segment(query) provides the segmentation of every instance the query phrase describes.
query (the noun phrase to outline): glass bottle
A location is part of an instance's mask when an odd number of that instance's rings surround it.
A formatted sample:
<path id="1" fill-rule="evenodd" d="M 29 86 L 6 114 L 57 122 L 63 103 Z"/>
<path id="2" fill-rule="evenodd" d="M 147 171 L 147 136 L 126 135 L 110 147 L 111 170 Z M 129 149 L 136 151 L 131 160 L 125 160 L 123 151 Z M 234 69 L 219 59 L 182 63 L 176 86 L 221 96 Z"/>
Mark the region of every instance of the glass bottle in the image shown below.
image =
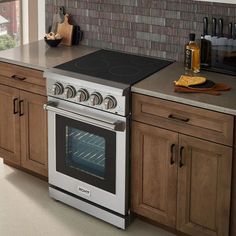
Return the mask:
<path id="1" fill-rule="evenodd" d="M 200 48 L 196 42 L 195 39 L 195 35 L 194 33 L 190 33 L 189 36 L 189 41 L 185 46 L 185 69 L 187 72 L 191 72 L 196 73 L 200 72 Z"/>

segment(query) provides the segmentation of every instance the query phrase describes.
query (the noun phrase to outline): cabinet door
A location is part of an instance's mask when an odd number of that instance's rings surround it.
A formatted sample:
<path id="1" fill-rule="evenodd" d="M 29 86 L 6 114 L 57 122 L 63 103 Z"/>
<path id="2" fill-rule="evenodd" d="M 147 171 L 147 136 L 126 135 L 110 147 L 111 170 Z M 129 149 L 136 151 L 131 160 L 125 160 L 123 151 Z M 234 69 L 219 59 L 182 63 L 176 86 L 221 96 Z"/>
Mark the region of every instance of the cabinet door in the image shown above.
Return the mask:
<path id="1" fill-rule="evenodd" d="M 232 148 L 201 140 L 183 135 L 179 135 L 179 141 L 180 149 L 179 160 L 180 162 L 182 156 L 182 162 L 183 166 L 178 169 L 178 186 L 177 229 L 190 235 L 199 236 L 224 236 L 228 235 L 229 225 L 230 201 L 231 172 Z"/>
<path id="2" fill-rule="evenodd" d="M 43 108 L 43 104 L 46 103 L 46 97 L 27 92 L 20 91 L 20 116 L 21 138 L 21 165 L 26 168 L 41 175 L 47 176 L 47 162 L 48 164 L 47 157 L 47 115 Z"/>
<path id="3" fill-rule="evenodd" d="M 0 84 L 0 156 L 4 158 L 7 161 L 19 165 L 20 163 L 20 131 L 18 111 L 18 106 L 19 90 L 6 86 Z"/>
<path id="4" fill-rule="evenodd" d="M 132 150 L 131 173 L 132 182 L 131 185 L 132 190 L 131 205 L 132 210 L 138 214 L 146 217 L 165 225 L 175 227 L 176 225 L 176 203 L 177 181 L 176 149 L 178 142 L 178 135 L 177 133 L 136 122 L 132 122 Z"/>

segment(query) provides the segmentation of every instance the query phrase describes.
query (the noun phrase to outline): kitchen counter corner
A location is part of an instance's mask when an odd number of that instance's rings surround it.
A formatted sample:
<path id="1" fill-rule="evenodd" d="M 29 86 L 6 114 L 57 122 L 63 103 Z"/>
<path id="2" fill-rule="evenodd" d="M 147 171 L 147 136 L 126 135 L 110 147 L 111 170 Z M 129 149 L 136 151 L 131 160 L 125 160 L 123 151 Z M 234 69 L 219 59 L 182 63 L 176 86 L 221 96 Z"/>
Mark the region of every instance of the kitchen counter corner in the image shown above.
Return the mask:
<path id="1" fill-rule="evenodd" d="M 50 68 L 63 63 L 85 55 L 93 52 L 98 50 L 98 49 L 80 45 L 78 46 L 74 46 L 70 47 L 62 45 L 55 47 L 51 47 L 46 44 L 43 39 L 35 42 L 24 45 L 14 48 L 5 50 L 0 52 L 0 61 L 30 68 L 38 70 L 43 70 L 47 68 Z"/>
<path id="2" fill-rule="evenodd" d="M 236 115 L 236 80 L 235 76 L 225 75 L 206 71 L 202 71 L 197 75 L 203 76 L 217 83 L 222 83 L 226 84 L 231 87 L 230 91 L 221 92 L 221 95 L 217 96 L 207 94 L 199 93 L 178 93 L 174 91 L 173 81 L 177 80 L 184 72 L 183 65 L 176 62 L 156 73 L 140 82 L 132 86 L 131 91 L 137 93 L 164 99 L 185 104 L 207 109 L 233 115 Z"/>

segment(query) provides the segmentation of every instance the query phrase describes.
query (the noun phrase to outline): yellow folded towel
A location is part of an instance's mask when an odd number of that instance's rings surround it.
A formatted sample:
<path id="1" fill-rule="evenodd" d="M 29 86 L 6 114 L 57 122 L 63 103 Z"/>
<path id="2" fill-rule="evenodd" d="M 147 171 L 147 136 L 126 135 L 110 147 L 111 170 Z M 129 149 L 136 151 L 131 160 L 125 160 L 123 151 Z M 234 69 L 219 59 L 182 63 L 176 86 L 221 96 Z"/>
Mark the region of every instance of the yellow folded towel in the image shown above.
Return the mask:
<path id="1" fill-rule="evenodd" d="M 181 75 L 181 76 L 178 81 L 174 81 L 174 84 L 177 86 L 189 87 L 191 85 L 195 85 L 202 84 L 206 82 L 206 78 L 205 77 L 193 76 Z"/>

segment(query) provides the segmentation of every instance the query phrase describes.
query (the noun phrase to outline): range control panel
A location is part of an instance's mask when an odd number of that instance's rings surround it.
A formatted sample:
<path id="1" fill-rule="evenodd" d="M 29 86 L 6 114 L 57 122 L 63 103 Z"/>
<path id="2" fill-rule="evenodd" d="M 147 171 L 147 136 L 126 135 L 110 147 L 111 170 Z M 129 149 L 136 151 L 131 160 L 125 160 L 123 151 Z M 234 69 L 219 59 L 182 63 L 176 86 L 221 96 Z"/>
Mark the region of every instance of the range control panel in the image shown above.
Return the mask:
<path id="1" fill-rule="evenodd" d="M 111 92 L 115 89 L 105 86 L 102 89 L 100 85 L 93 84 L 91 87 L 88 83 L 86 87 L 86 81 L 78 81 L 78 84 L 75 84 L 53 79 L 47 78 L 47 95 L 50 96 L 55 97 L 72 102 L 102 110 L 124 116 L 126 115 L 127 111 L 126 103 L 127 98 L 121 94 L 117 94 L 116 92 Z"/>

